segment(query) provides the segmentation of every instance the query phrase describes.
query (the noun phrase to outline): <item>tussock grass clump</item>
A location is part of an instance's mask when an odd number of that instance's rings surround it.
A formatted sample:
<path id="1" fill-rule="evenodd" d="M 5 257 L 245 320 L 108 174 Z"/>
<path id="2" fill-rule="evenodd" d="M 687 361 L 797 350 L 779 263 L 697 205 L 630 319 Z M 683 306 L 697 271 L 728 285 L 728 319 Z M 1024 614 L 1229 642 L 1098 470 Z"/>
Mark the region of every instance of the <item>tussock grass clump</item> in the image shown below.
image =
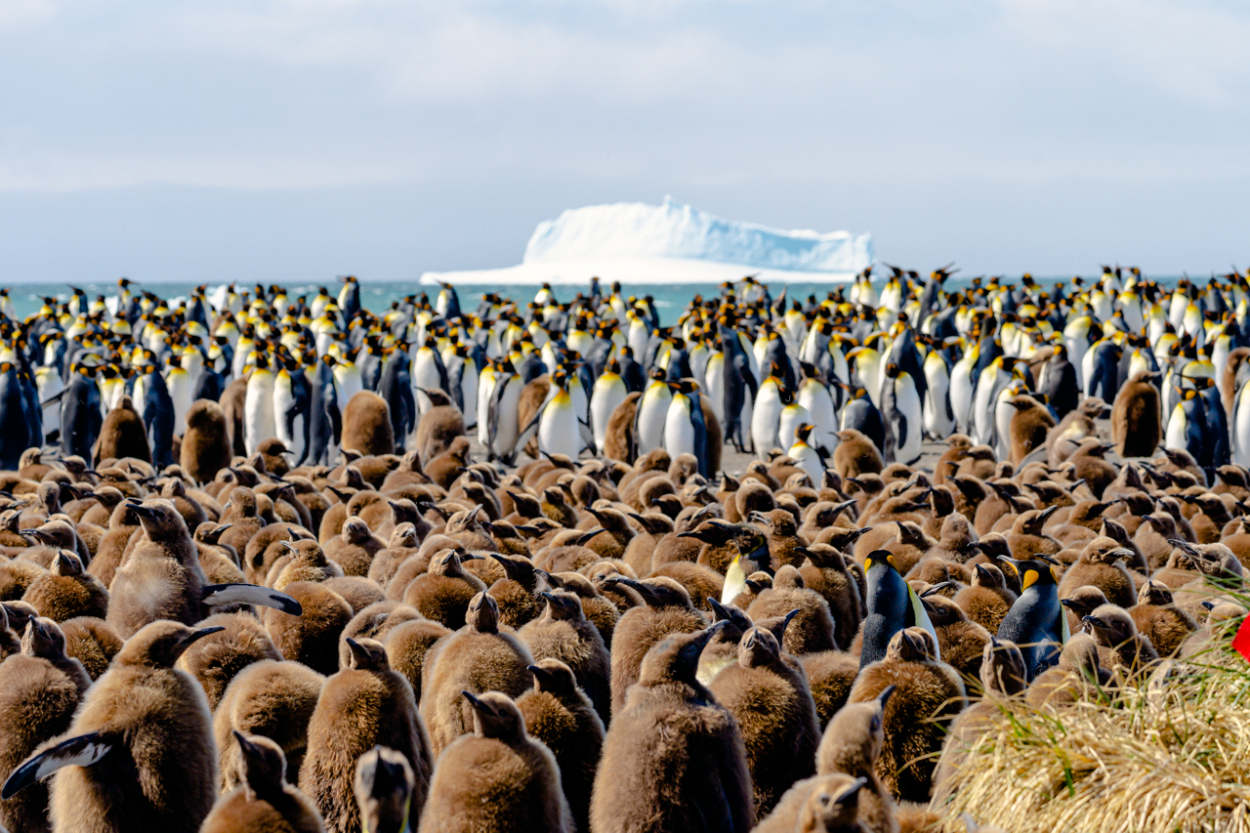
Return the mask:
<path id="1" fill-rule="evenodd" d="M 1018 697 L 1001 701 L 999 717 L 956 774 L 955 794 L 939 812 L 947 813 L 944 830 L 963 832 L 962 812 L 1015 833 L 1141 833 L 1151 831 L 1250 833 L 1250 664 L 1229 646 L 1239 620 L 1218 625 L 1207 648 L 1186 659 L 1170 660 L 1128 681 L 1116 691 L 1093 691 L 1093 697 L 1073 705 L 1035 709 Z"/>

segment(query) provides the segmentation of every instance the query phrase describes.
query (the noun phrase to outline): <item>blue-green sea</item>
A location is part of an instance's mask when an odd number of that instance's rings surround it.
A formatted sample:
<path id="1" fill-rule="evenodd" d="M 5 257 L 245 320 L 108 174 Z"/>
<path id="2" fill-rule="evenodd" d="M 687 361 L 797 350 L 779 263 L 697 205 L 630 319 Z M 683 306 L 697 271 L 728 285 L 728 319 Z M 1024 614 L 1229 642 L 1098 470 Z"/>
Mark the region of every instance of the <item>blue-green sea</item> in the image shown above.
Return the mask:
<path id="1" fill-rule="evenodd" d="M 679 283 L 667 285 L 622 285 L 624 295 L 652 296 L 664 326 L 674 323 L 693 295 L 714 296 L 721 292 L 718 284 Z M 373 311 L 387 309 L 393 301 L 425 291 L 433 301 L 439 288 L 412 282 L 371 282 L 361 277 L 362 305 Z M 17 315 L 22 318 L 39 310 L 43 297 L 69 298 L 72 293 L 68 284 L 32 284 L 13 285 L 9 291 Z M 540 287 L 530 286 L 472 284 L 457 288 L 462 308 L 472 311 L 484 294 L 493 293 L 521 302 L 531 301 Z M 822 300 L 826 293 L 847 282 L 831 280 L 827 282 L 774 284 L 770 288 L 774 300 L 785 287 L 788 299 L 805 299 L 811 294 Z M 133 283 L 134 288 L 150 291 L 169 301 L 186 296 L 196 285 L 187 283 Z M 311 300 L 323 285 L 336 296 L 340 285 L 335 279 L 322 283 L 286 284 L 290 297 L 305 295 Z M 94 300 L 98 295 L 111 296 L 118 292 L 116 281 L 74 284 Z M 566 301 L 590 290 L 588 284 L 554 284 L 553 290 L 559 300 Z M 954 277 L 946 282 L 944 289 L 952 291 L 970 286 L 970 280 Z M 1159 277 L 1149 276 L 1150 280 L 1172 287 L 1179 280 L 1179 276 Z M 1037 277 L 1037 283 L 1044 285 L 1070 280 L 1070 277 Z M 1098 279 L 1096 274 L 1085 275 L 1086 284 Z M 251 289 L 252 284 L 238 283 L 239 291 Z M 874 282 L 881 286 L 885 280 L 878 274 Z M 1001 278 L 999 282 L 1008 283 L 1011 278 Z M 611 287 L 605 283 L 602 287 L 605 291 Z"/>

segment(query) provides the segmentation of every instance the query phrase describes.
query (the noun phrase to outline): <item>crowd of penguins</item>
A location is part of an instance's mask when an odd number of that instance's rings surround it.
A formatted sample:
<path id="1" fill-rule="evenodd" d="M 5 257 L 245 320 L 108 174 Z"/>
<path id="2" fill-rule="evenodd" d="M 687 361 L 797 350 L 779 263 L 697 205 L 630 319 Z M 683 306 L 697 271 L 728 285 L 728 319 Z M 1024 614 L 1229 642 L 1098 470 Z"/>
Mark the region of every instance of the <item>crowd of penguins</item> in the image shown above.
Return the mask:
<path id="1" fill-rule="evenodd" d="M 1250 438 L 1240 406 L 1250 375 L 1246 278 L 1238 273 L 1168 288 L 1117 267 L 1088 282 L 974 280 L 948 292 L 949 268 L 922 276 L 892 267 L 801 301 L 749 279 L 692 300 L 672 327 L 662 327 L 654 302 L 599 287 L 561 303 L 547 286 L 527 305 L 489 294 L 469 313 L 450 286 L 369 312 L 352 277 L 337 295 L 291 298 L 280 287 L 197 292 L 175 305 L 121 280 L 118 295 L 90 300 L 79 289 L 21 321 L 0 294 L 0 818 L 7 831 L 210 831 L 708 833 L 885 833 L 939 829 L 961 764 L 978 750 L 1004 697 L 1059 711 L 1214 644 L 1213 634 L 1246 612 L 1234 593 L 1250 555 Z M 735 476 L 721 469 L 726 444 L 755 457 Z M 1010 819 L 963 819 L 969 831 L 1010 829 Z M 920 467 L 924 436 L 942 442 L 937 462 Z"/>

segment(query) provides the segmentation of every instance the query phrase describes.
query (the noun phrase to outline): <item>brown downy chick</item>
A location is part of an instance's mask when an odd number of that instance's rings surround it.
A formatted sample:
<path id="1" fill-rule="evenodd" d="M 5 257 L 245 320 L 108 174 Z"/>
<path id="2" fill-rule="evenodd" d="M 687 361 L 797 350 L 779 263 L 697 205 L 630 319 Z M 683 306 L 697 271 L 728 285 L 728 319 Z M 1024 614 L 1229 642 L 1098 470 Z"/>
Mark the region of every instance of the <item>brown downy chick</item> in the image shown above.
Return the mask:
<path id="1" fill-rule="evenodd" d="M 754 828 L 753 833 L 867 833 L 869 829 L 859 822 L 859 798 L 861 790 L 867 785 L 867 780 L 836 773 L 816 776 L 798 782 L 784 795 L 775 810 Z"/>
<path id="2" fill-rule="evenodd" d="M 517 636 L 525 642 L 535 660 L 554 659 L 565 663 L 573 672 L 579 685 L 589 697 L 601 719 L 606 723 L 611 717 L 611 671 L 608 651 L 597 628 L 585 617 L 581 602 L 577 596 L 561 590 L 540 593 L 546 601 L 546 609 L 541 616 L 529 622 L 518 631 Z"/>
<path id="3" fill-rule="evenodd" d="M 410 829 L 411 800 L 415 784 L 415 778 L 411 767 L 402 754 L 386 747 L 378 746 L 361 756 L 357 761 L 354 789 L 362 820 L 362 829 L 371 833 L 404 833 Z"/>
<path id="4" fill-rule="evenodd" d="M 88 616 L 102 619 L 108 615 L 109 594 L 99 579 L 85 571 L 81 559 L 68 549 L 59 550 L 47 573 L 36 578 L 23 595 L 23 600 L 34 606 L 41 616 L 60 622 L 81 616 Z"/>
<path id="5" fill-rule="evenodd" d="M 64 638 L 56 624 L 47 619 L 28 620 L 21 652 L 13 654 L 0 663 L 0 715 L 4 722 L 4 731 L 0 733 L 0 771 L 11 772 L 41 745 L 63 733 L 68 729 L 90 681 L 80 664 L 66 656 Z M 48 786 L 44 783 L 37 783 L 0 803 L 0 822 L 9 830 L 48 830 Z"/>
<path id="6" fill-rule="evenodd" d="M 754 621 L 787 615 L 790 611 L 799 610 L 786 632 L 784 646 L 787 652 L 800 655 L 835 649 L 834 634 L 834 623 L 827 602 L 817 593 L 804 587 L 802 578 L 798 570 L 791 566 L 786 566 L 776 573 L 771 588 L 762 592 L 747 608 L 746 613 Z"/>
<path id="7" fill-rule="evenodd" d="M 347 640 L 351 658 L 343 669 L 326 680 L 309 725 L 307 751 L 299 773 L 299 788 L 313 801 L 324 818 L 327 832 L 346 833 L 360 829 L 360 812 L 353 789 L 357 759 L 377 745 L 385 745 L 405 756 L 415 775 L 413 805 L 418 811 L 425 801 L 433 765 L 428 739 L 407 680 L 390 669 L 383 644 L 371 639 Z"/>
<path id="8" fill-rule="evenodd" d="M 970 620 L 962 609 L 951 599 L 940 594 L 941 585 L 934 585 L 920 595 L 921 601 L 936 632 L 942 661 L 954 668 L 961 676 L 975 680 L 979 679 L 985 645 L 990 643 L 991 635 L 986 628 Z"/>
<path id="9" fill-rule="evenodd" d="M 1065 609 L 1065 615 L 1068 621 L 1069 633 L 1076 633 L 1082 629 L 1082 622 L 1085 616 L 1091 613 L 1097 608 L 1108 603 L 1106 596 L 1099 588 L 1087 585 L 1072 590 L 1070 594 L 1061 598 L 1060 603 Z"/>
<path id="10" fill-rule="evenodd" d="M 324 548 L 326 557 L 340 565 L 346 576 L 368 576 L 374 556 L 386 547 L 385 542 L 373 535 L 365 521 L 357 517 L 351 517 L 344 523 L 341 533 L 326 542 Z"/>
<path id="11" fill-rule="evenodd" d="M 172 667 L 183 651 L 196 641 L 217 632 L 215 628 L 194 629 L 173 621 L 156 621 L 139 630 L 116 657 L 109 671 L 89 690 L 68 732 L 68 737 L 32 756 L 9 777 L 3 791 L 5 799 L 34 782 L 60 771 L 51 788 L 50 813 L 54 830 L 108 831 L 134 829 L 197 832 L 217 796 L 216 758 L 207 703 L 198 684 L 188 675 Z"/>
<path id="12" fill-rule="evenodd" d="M 226 793 L 241 783 L 240 746 L 233 741 L 233 732 L 241 732 L 250 736 L 263 736 L 276 743 L 283 752 L 290 772 L 297 773 L 307 749 L 308 727 L 325 680 L 324 676 L 295 661 L 262 660 L 246 667 L 231 681 L 213 714 L 213 729 L 219 761 L 221 792 Z"/>
<path id="13" fill-rule="evenodd" d="M 1139 633 L 1148 639 L 1162 658 L 1173 655 L 1189 635 L 1198 629 L 1198 625 L 1190 615 L 1175 605 L 1170 589 L 1158 582 L 1148 580 L 1139 590 L 1137 604 L 1127 610 L 1133 619 Z"/>
<path id="14" fill-rule="evenodd" d="M 1061 652 L 1058 664 L 1044 672 L 1032 681 L 1025 693 L 1026 700 L 1034 709 L 1049 706 L 1058 708 L 1097 696 L 1111 682 L 1111 672 L 1100 665 L 1098 644 L 1093 637 L 1084 632 L 1073 635 Z"/>
<path id="15" fill-rule="evenodd" d="M 322 674 L 333 674 L 339 667 L 338 648 L 340 635 L 353 616 L 353 609 L 340 595 L 321 583 L 309 582 L 297 582 L 287 586 L 283 591 L 300 604 L 303 611 L 302 616 L 294 617 L 272 609 L 262 610 L 262 622 L 282 655 L 290 660 L 299 662 Z"/>
<path id="16" fill-rule="evenodd" d="M 326 557 L 324 550 L 315 540 L 301 539 L 297 541 L 282 541 L 281 545 L 289 551 L 290 555 L 277 561 L 270 570 L 266 584 L 276 590 L 283 591 L 290 585 L 300 581 L 319 582 L 342 576 L 343 571 Z"/>
<path id="17" fill-rule="evenodd" d="M 814 774 L 816 750 L 820 742 L 820 728 L 806 676 L 782 660 L 780 644 L 770 631 L 753 626 L 740 639 L 737 662 L 723 669 L 709 684 L 709 689 L 719 702 L 735 716 L 745 745 L 752 781 L 756 813 L 761 818 L 771 811 L 787 788 L 796 781 Z"/>
<path id="18" fill-rule="evenodd" d="M 423 833 L 459 833 L 464 830 L 479 833 L 572 833 L 573 825 L 566 799 L 561 790 L 559 769 L 548 747 L 528 737 L 523 716 L 511 698 L 498 692 L 486 692 L 479 697 L 468 691 L 462 693 L 473 714 L 473 734 L 457 739 L 441 757 L 420 822 Z"/>
<path id="19" fill-rule="evenodd" d="M 541 595 L 542 591 L 549 589 L 541 571 L 537 569 L 531 560 L 520 556 L 506 556 L 496 553 L 489 553 L 490 559 L 504 569 L 505 576 L 490 585 L 490 594 L 498 602 L 501 623 L 512 628 L 519 628 L 543 613 L 546 602 Z"/>
<path id="20" fill-rule="evenodd" d="M 1061 597 L 1070 596 L 1078 588 L 1084 586 L 1099 587 L 1110 603 L 1126 608 L 1134 603 L 1136 596 L 1136 584 L 1121 563 L 1125 560 L 1134 558 L 1133 552 L 1121 546 L 1111 538 L 1099 537 L 1086 545 L 1077 561 L 1065 571 L 1060 582 L 1059 593 Z"/>
<path id="21" fill-rule="evenodd" d="M 771 558 L 771 569 L 775 571 L 786 565 L 797 567 L 805 561 L 807 541 L 798 535 L 798 525 L 793 515 L 785 509 L 776 509 L 766 513 L 753 513 L 751 520 L 763 527 L 767 534 L 769 551 Z"/>
<path id="22" fill-rule="evenodd" d="M 983 626 L 989 633 L 996 633 L 999 626 L 1017 597 L 1016 593 L 1007 587 L 1003 572 L 997 565 L 986 563 L 973 564 L 971 585 L 960 590 L 953 599 L 965 612 L 969 620 Z"/>
<path id="23" fill-rule="evenodd" d="M 226 689 L 235 676 L 251 664 L 265 659 L 280 661 L 283 657 L 258 619 L 248 612 L 214 614 L 198 623 L 200 627 L 220 627 L 223 631 L 212 640 L 198 642 L 186 650 L 178 660 L 177 667 L 193 676 L 204 690 L 211 710 L 215 710 Z"/>
<path id="24" fill-rule="evenodd" d="M 1132 618 L 1124 608 L 1109 604 L 1098 608 L 1091 614 L 1082 618 L 1087 629 L 1095 638 L 1099 647 L 1099 659 L 1102 666 L 1113 670 L 1121 666 L 1130 674 L 1143 670 L 1158 660 L 1158 654 L 1148 638 L 1139 634 Z"/>
<path id="25" fill-rule="evenodd" d="M 471 707 L 462 696 L 463 691 L 478 692 L 499 691 L 511 696 L 519 696 L 534 684 L 528 666 L 535 664 L 528 648 L 511 630 L 500 624 L 497 602 L 487 593 L 479 593 L 471 601 L 464 626 L 438 643 L 426 658 L 420 711 L 430 735 L 435 758 L 457 738 L 471 730 L 473 715 Z"/>
<path id="26" fill-rule="evenodd" d="M 984 647 L 979 677 L 981 698 L 958 715 L 944 744 L 934 779 L 934 801 L 943 802 L 948 798 L 953 785 L 952 780 L 971 754 L 978 754 L 980 745 L 987 734 L 996 735 L 1004 699 L 1021 695 L 1027 687 L 1026 663 L 1020 649 L 1012 642 L 991 637 Z"/>
<path id="27" fill-rule="evenodd" d="M 834 623 L 834 640 L 839 650 L 849 650 L 864 614 L 860 588 L 844 557 L 832 546 L 825 544 L 813 544 L 807 548 L 807 561 L 799 570 L 805 586 L 826 600 Z"/>
<path id="28" fill-rule="evenodd" d="M 576 830 L 589 830 L 589 815 L 594 778 L 600 760 L 605 733 L 604 724 L 567 665 L 555 659 L 544 659 L 529 668 L 535 679 L 534 688 L 515 700 L 530 735 L 546 744 L 554 756 L 559 767 L 563 792 L 567 799 Z"/>
<path id="29" fill-rule="evenodd" d="M 850 703 L 837 713 L 826 729 L 817 753 L 817 771 L 821 776 L 838 773 L 866 780 L 860 795 L 860 821 L 869 833 L 898 833 L 894 799 L 878 775 L 878 764 L 884 748 L 884 715 L 896 688 L 890 685 L 875 698 L 864 702 Z"/>
<path id="30" fill-rule="evenodd" d="M 646 653 L 671 634 L 700 632 L 705 626 L 705 619 L 693 606 L 688 594 L 682 586 L 671 579 L 659 578 L 637 581 L 620 576 L 612 576 L 602 583 L 607 587 L 623 586 L 633 590 L 640 595 L 644 604 L 625 611 L 615 628 L 610 656 L 611 672 L 612 714 L 617 714 L 623 706 L 628 689 L 636 682 Z"/>
<path id="31" fill-rule="evenodd" d="M 248 737 L 235 731 L 234 739 L 240 750 L 239 776 L 240 786 L 219 799 L 201 827 L 201 833 L 316 833 L 323 830 L 320 815 L 307 797 L 286 781 L 286 758 L 277 744 L 263 736 Z"/>
<path id="32" fill-rule="evenodd" d="M 473 598 L 486 590 L 485 584 L 476 576 L 463 569 L 463 561 L 479 559 L 479 556 L 450 549 L 438 553 L 431 562 L 428 572 L 414 578 L 403 593 L 403 602 L 415 608 L 425 617 L 442 624 L 453 631 L 464 626 L 466 613 Z"/>
<path id="33" fill-rule="evenodd" d="M 743 741 L 734 718 L 695 678 L 702 651 L 719 624 L 709 630 L 669 635 L 646 654 L 637 681 L 615 713 L 605 741 L 592 798 L 591 829 L 599 833 L 629 833 L 640 830 L 750 830 L 754 821 L 751 781 Z M 666 737 L 664 744 L 655 743 L 657 737 Z"/>
<path id="34" fill-rule="evenodd" d="M 60 623 L 66 642 L 66 654 L 80 661 L 92 680 L 99 679 L 107 670 L 113 659 L 123 646 L 123 639 L 102 619 L 87 617 L 79 617 Z"/>
<path id="35" fill-rule="evenodd" d="M 896 686 L 885 711 L 885 745 L 877 766 L 879 776 L 901 800 L 923 802 L 929 801 L 936 761 L 932 754 L 940 750 L 951 720 L 962 710 L 965 696 L 964 686 L 950 665 L 932 659 L 926 641 L 932 637 L 921 628 L 909 628 L 895 634 L 890 641 L 885 659 L 863 668 L 850 696 L 850 702 L 863 702 L 874 699 L 889 686 Z"/>

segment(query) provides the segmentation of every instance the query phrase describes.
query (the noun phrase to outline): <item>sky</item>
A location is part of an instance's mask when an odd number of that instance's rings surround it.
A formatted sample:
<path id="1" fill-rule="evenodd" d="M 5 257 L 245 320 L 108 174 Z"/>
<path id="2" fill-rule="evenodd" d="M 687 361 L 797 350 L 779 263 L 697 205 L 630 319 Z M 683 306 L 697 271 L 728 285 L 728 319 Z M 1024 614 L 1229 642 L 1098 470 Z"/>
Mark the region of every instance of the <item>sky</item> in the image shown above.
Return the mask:
<path id="1" fill-rule="evenodd" d="M 1117 0 L 487 0 L 0 0 L 0 285 L 26 281 L 104 282 L 121 275 L 149 281 L 316 281 L 352 271 L 367 280 L 410 280 L 425 271 L 498 267 L 518 263 L 534 226 L 570 207 L 626 201 L 657 203 L 666 195 L 722 216 L 784 228 L 872 232 L 879 259 L 925 270 L 956 260 L 965 274 L 1087 274 L 1106 261 L 1140 265 L 1148 274 L 1201 274 L 1250 262 L 1250 3 Z"/>

